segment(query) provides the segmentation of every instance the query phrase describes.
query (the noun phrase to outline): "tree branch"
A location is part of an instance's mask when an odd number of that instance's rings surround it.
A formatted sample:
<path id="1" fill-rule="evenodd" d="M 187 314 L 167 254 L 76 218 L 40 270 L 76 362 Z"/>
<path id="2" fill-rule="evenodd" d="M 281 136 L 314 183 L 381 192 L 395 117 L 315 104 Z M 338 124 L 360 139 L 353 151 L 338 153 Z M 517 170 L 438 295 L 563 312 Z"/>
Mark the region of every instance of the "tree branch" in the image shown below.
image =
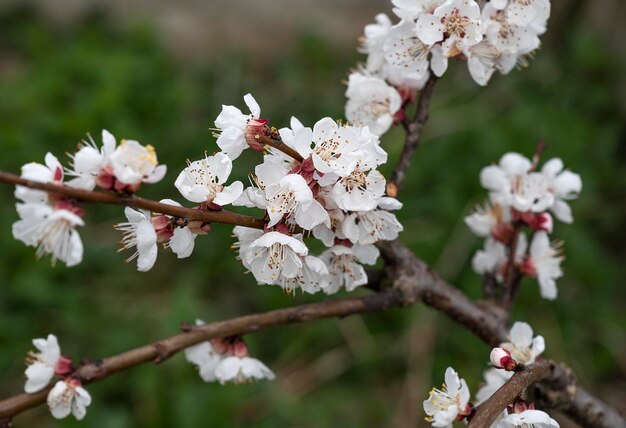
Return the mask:
<path id="1" fill-rule="evenodd" d="M 413 154 L 419 145 L 421 140 L 421 132 L 429 116 L 429 108 L 435 84 L 438 79 L 435 75 L 431 73 L 430 77 L 420 94 L 417 106 L 413 120 L 408 122 L 403 122 L 407 134 L 403 150 L 391 176 L 390 181 L 387 186 L 387 194 L 392 197 L 396 197 L 402 187 L 405 177 L 406 172 L 410 165 Z"/>
<path id="2" fill-rule="evenodd" d="M 476 412 L 472 417 L 467 427 L 474 428 L 487 427 L 491 425 L 498 415 L 530 386 L 550 376 L 556 365 L 555 363 L 549 360 L 543 360 L 524 367 L 518 371 L 488 399 L 476 408 Z"/>
<path id="3" fill-rule="evenodd" d="M 78 201 L 119 205 L 123 205 L 135 208 L 145 209 L 150 211 L 186 219 L 243 226 L 252 228 L 263 229 L 265 224 L 263 219 L 235 213 L 225 210 L 216 211 L 179 207 L 162 203 L 132 195 L 127 196 L 110 193 L 91 191 L 50 183 L 42 183 L 24 179 L 16 175 L 0 171 L 0 182 L 42 190 L 61 195 Z"/>
<path id="4" fill-rule="evenodd" d="M 503 309 L 490 304 L 473 301 L 462 292 L 445 282 L 422 261 L 416 258 L 408 248 L 398 241 L 379 244 L 380 251 L 387 262 L 386 276 L 379 276 L 382 285 L 371 284 L 371 289 L 382 289 L 379 293 L 358 298 L 333 300 L 241 317 L 194 328 L 188 332 L 102 360 L 89 363 L 79 369 L 78 374 L 87 383 L 101 380 L 115 373 L 149 361 L 161 362 L 180 350 L 211 338 L 249 333 L 275 326 L 384 310 L 395 307 L 410 306 L 421 300 L 425 304 L 443 313 L 475 334 L 490 346 L 495 346 L 506 340 L 508 330 L 505 325 L 506 313 Z M 554 363 L 551 376 L 539 386 L 546 405 L 562 407 L 566 413 L 584 426 L 613 428 L 623 426 L 625 422 L 618 412 L 576 385 L 570 368 L 560 363 Z M 47 390 L 34 394 L 23 394 L 0 401 L 0 421 L 7 420 L 24 411 L 45 402 Z"/>
<path id="5" fill-rule="evenodd" d="M 150 361 L 161 363 L 176 353 L 188 347 L 213 338 L 231 336 L 254 332 L 277 326 L 335 317 L 343 317 L 354 314 L 373 312 L 401 306 L 400 295 L 392 289 L 382 293 L 374 294 L 358 298 L 340 299 L 293 307 L 257 314 L 244 316 L 227 320 L 194 327 L 187 332 L 107 358 L 91 362 L 80 367 L 76 373 L 85 384 L 100 381 L 116 373 Z M 16 415 L 46 402 L 47 395 L 52 386 L 33 394 L 22 394 L 0 401 L 0 421 L 13 419 Z"/>

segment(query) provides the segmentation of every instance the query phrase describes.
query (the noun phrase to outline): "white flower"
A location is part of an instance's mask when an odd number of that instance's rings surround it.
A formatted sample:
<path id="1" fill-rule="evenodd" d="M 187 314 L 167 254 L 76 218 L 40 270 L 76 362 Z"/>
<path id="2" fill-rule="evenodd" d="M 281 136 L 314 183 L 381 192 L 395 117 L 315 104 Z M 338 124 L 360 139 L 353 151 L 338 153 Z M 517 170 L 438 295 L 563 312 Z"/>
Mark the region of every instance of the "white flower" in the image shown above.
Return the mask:
<path id="1" fill-rule="evenodd" d="M 570 206 L 566 201 L 577 198 L 582 188 L 582 181 L 579 175 L 567 170 L 563 171 L 563 162 L 558 158 L 553 158 L 543 165 L 542 172 L 549 182 L 549 186 L 556 199 L 551 210 L 558 219 L 566 223 L 572 223 L 573 219 Z"/>
<path id="2" fill-rule="evenodd" d="M 42 203 L 27 203 L 23 204 L 17 203 L 16 208 L 21 219 L 13 224 L 12 231 L 14 238 L 21 241 L 27 245 L 37 248 L 36 255 L 41 258 L 44 254 L 52 254 L 51 263 L 55 264 L 57 260 L 62 260 L 69 268 L 82 262 L 83 252 L 83 245 L 79 233 L 74 229 L 78 226 L 85 226 L 80 216 L 75 213 L 80 211 L 72 208 L 71 204 L 58 203 L 58 208 Z M 61 207 L 69 206 L 73 211 Z"/>
<path id="3" fill-rule="evenodd" d="M 342 226 L 342 232 L 352 243 L 367 244 L 372 244 L 381 241 L 390 241 L 396 239 L 401 231 L 403 231 L 403 227 L 394 214 L 384 210 L 376 210 L 350 213 L 346 218 Z"/>
<path id="4" fill-rule="evenodd" d="M 490 368 L 484 372 L 483 376 L 485 383 L 477 392 L 476 395 L 475 405 L 478 405 L 482 403 L 492 396 L 501 386 L 505 384 L 508 379 L 512 376 L 513 372 L 507 372 L 503 370 L 494 368 Z M 506 416 L 506 409 L 504 413 Z"/>
<path id="5" fill-rule="evenodd" d="M 555 198 L 550 189 L 550 184 L 545 174 L 537 172 L 530 172 L 531 163 L 528 159 L 517 153 L 507 153 L 501 159 L 498 166 L 493 165 L 483 168 L 480 175 L 481 185 L 491 192 L 489 197 L 499 200 L 508 205 L 512 205 L 515 210 L 522 212 L 531 211 L 536 213 L 544 211 L 554 204 Z"/>
<path id="6" fill-rule="evenodd" d="M 357 165 L 358 161 L 354 153 L 361 148 L 360 128 L 352 126 L 338 126 L 336 122 L 330 118 L 323 118 L 314 125 L 312 137 L 315 145 L 312 152 L 312 160 L 317 171 L 324 174 L 332 174 L 341 177 L 348 175 L 352 172 Z"/>
<path id="7" fill-rule="evenodd" d="M 328 283 L 328 268 L 322 260 L 314 256 L 308 255 L 303 258 L 303 265 L 301 269 L 295 276 L 290 278 L 282 276 L 280 284 L 283 289 L 290 293 L 300 288 L 304 293 L 314 294 L 327 287 Z"/>
<path id="8" fill-rule="evenodd" d="M 474 271 L 479 274 L 491 273 L 495 273 L 500 280 L 502 275 L 501 269 L 508 260 L 509 257 L 506 245 L 490 237 L 485 240 L 484 249 L 477 251 L 472 260 L 472 266 Z M 528 245 L 526 235 L 520 232 L 517 242 L 515 254 L 515 263 L 520 263 L 524 258 Z"/>
<path id="9" fill-rule="evenodd" d="M 237 159 L 248 146 L 246 139 L 246 132 L 249 124 L 256 124 L 256 120 L 259 120 L 261 110 L 259 105 L 251 94 L 245 94 L 244 101 L 251 113 L 246 115 L 241 112 L 241 110 L 233 106 L 222 105 L 222 110 L 215 121 L 215 125 L 220 132 L 217 140 L 217 144 L 224 153 L 232 160 Z"/>
<path id="10" fill-rule="evenodd" d="M 483 7 L 482 18 L 487 41 L 499 51 L 505 54 L 516 55 L 520 55 L 528 53 L 538 48 L 540 44 L 539 38 L 535 30 L 529 27 L 516 25 L 508 20 L 504 12 L 494 7 L 492 3 L 488 3 Z"/>
<path id="11" fill-rule="evenodd" d="M 77 420 L 82 420 L 86 414 L 86 409 L 91 403 L 91 395 L 83 388 L 78 380 L 69 377 L 69 379 L 58 381 L 50 391 L 47 398 L 47 403 L 54 418 L 59 419 L 66 418 L 71 412 Z"/>
<path id="12" fill-rule="evenodd" d="M 232 247 L 238 251 L 238 257 L 246 269 L 250 269 L 250 264 L 246 256 L 248 255 L 249 251 L 250 244 L 263 235 L 263 231 L 256 229 L 240 226 L 235 226 L 233 229 L 233 236 L 237 238 L 237 242 Z"/>
<path id="13" fill-rule="evenodd" d="M 379 199 L 384 195 L 386 182 L 384 177 L 378 170 L 372 170 L 368 174 L 357 168 L 349 175 L 342 178 L 334 185 L 332 193 L 334 199 L 339 208 L 349 211 L 366 211 L 373 210 L 378 204 Z"/>
<path id="14" fill-rule="evenodd" d="M 530 276 L 536 277 L 539 282 L 541 297 L 552 300 L 557 297 L 556 279 L 560 278 L 563 274 L 560 265 L 563 259 L 560 249 L 552 246 L 547 233 L 543 231 L 537 231 L 534 236 L 530 246 L 529 257 L 525 259 L 522 268 L 522 272 Z"/>
<path id="15" fill-rule="evenodd" d="M 247 246 L 246 251 L 241 253 L 241 257 L 244 264 L 252 273 L 257 281 L 262 284 L 276 284 L 283 278 L 293 278 L 299 273 L 303 266 L 303 257 L 308 256 L 308 249 L 302 241 L 302 235 L 298 234 L 293 236 L 289 236 L 279 232 L 269 232 L 264 234 L 252 242 Z"/>
<path id="16" fill-rule="evenodd" d="M 137 267 L 139 271 L 145 272 L 150 270 L 153 266 L 156 260 L 158 252 L 157 243 L 158 238 L 157 233 L 152 223 L 150 212 L 143 210 L 135 210 L 127 206 L 124 211 L 128 221 L 115 225 L 115 228 L 123 232 L 123 234 L 121 242 L 122 246 L 121 250 L 129 249 L 136 247 L 135 251 L 125 262 L 129 262 L 137 258 Z"/>
<path id="17" fill-rule="evenodd" d="M 545 23 L 550 15 L 550 0 L 494 0 L 489 3 L 497 9 L 505 9 L 507 20 L 513 24 L 521 26 L 526 26 L 536 22 Z"/>
<path id="18" fill-rule="evenodd" d="M 93 190 L 96 186 L 99 174 L 108 166 L 110 155 L 114 152 L 116 145 L 115 137 L 106 130 L 102 130 L 102 146 L 99 150 L 93 139 L 89 136 L 89 141 L 83 140 L 79 147 L 79 151 L 70 156 L 72 161 L 72 168 L 67 170 L 67 174 L 75 177 L 67 183 L 70 186 L 89 190 Z"/>
<path id="19" fill-rule="evenodd" d="M 25 372 L 27 379 L 24 389 L 28 393 L 35 393 L 45 388 L 54 377 L 57 365 L 61 357 L 60 348 L 56 336 L 50 333 L 46 339 L 40 338 L 34 339 L 32 342 L 39 352 L 38 353 L 30 352 L 27 359 L 28 366 Z"/>
<path id="20" fill-rule="evenodd" d="M 209 341 L 205 341 L 195 345 L 184 349 L 185 358 L 189 362 L 197 366 L 201 378 L 206 382 L 212 382 L 218 380 L 215 374 L 215 370 L 223 358 L 213 347 Z M 203 320 L 196 320 L 196 325 L 201 326 L 205 324 Z"/>
<path id="21" fill-rule="evenodd" d="M 68 266 L 74 266 L 82 262 L 83 246 L 79 233 L 74 228 L 85 225 L 81 218 L 83 211 L 73 202 L 57 196 L 51 197 L 47 192 L 16 185 L 15 196 L 26 203 L 16 203 L 16 209 L 20 218 L 12 227 L 13 236 L 27 245 L 37 248 L 37 257 L 41 257 L 45 254 L 52 254 L 51 262 L 53 266 L 58 259 L 62 261 Z M 23 166 L 21 177 L 25 179 L 40 182 L 62 184 L 64 176 L 61 164 L 53 154 L 49 153 L 45 157 L 45 165 L 33 162 Z"/>
<path id="22" fill-rule="evenodd" d="M 432 14 L 422 14 L 417 18 L 416 33 L 422 42 L 428 45 L 443 41 L 442 45 L 444 56 L 455 56 L 467 48 L 480 42 L 483 37 L 480 16 L 480 8 L 474 0 L 448 0 L 435 9 Z"/>
<path id="23" fill-rule="evenodd" d="M 432 14 L 436 8 L 440 6 L 446 0 L 391 0 L 394 6 L 393 11 L 398 17 L 404 20 L 415 20 L 421 14 Z"/>
<path id="24" fill-rule="evenodd" d="M 367 69 L 371 71 L 378 71 L 382 68 L 384 61 L 383 44 L 391 26 L 391 21 L 387 15 L 382 12 L 375 17 L 376 22 L 365 26 L 364 32 L 364 36 L 361 40 L 361 45 L 359 52 L 363 53 L 368 55 L 367 62 Z"/>
<path id="25" fill-rule="evenodd" d="M 510 352 L 513 359 L 518 363 L 526 365 L 534 363 L 538 357 L 542 354 L 545 349 L 545 342 L 543 336 L 537 336 L 533 338 L 533 331 L 529 324 L 522 322 L 515 322 L 509 333 L 509 342 L 502 343 L 500 347 Z"/>
<path id="26" fill-rule="evenodd" d="M 176 254 L 179 259 L 189 257 L 192 253 L 195 246 L 195 241 L 197 234 L 192 232 L 189 226 L 185 226 L 183 227 L 175 227 L 171 230 L 172 234 L 167 243 L 167 246 Z M 159 202 L 161 203 L 181 207 L 182 205 L 175 201 L 170 199 L 164 199 Z M 165 217 L 171 218 L 169 215 Z"/>
<path id="27" fill-rule="evenodd" d="M 267 202 L 267 210 L 270 220 L 267 226 L 271 227 L 275 225 L 285 217 L 289 220 L 292 215 L 295 223 L 304 229 L 309 230 L 322 223 L 329 224 L 330 220 L 327 212 L 321 204 L 313 198 L 313 194 L 309 185 L 301 175 L 295 174 L 288 174 L 283 177 L 275 184 L 271 184 L 265 187 L 265 191 Z"/>
<path id="28" fill-rule="evenodd" d="M 316 226 L 312 231 L 314 237 L 322 242 L 327 247 L 331 247 L 335 245 L 335 240 L 336 238 L 341 240 L 349 238 L 343 234 L 342 229 L 346 216 L 341 209 L 336 208 L 328 211 L 330 219 L 330 226 L 323 224 Z"/>
<path id="29" fill-rule="evenodd" d="M 364 268 L 359 262 L 370 265 L 374 265 L 379 256 L 379 251 L 374 245 L 356 245 L 352 247 L 348 247 L 343 245 L 336 245 L 320 254 L 320 259 L 324 261 L 328 269 L 329 275 L 329 281 L 327 285 L 323 290 L 326 294 L 333 294 L 344 288 L 348 291 L 352 291 L 358 287 L 367 284 L 367 275 Z"/>
<path id="30" fill-rule="evenodd" d="M 239 383 L 243 383 L 251 381 L 264 379 L 273 380 L 275 377 L 274 373 L 264 364 L 255 358 L 245 357 L 230 356 L 223 359 L 218 365 L 215 370 L 215 375 L 218 381 L 222 384 L 229 382 Z"/>
<path id="31" fill-rule="evenodd" d="M 509 54 L 505 54 L 497 49 L 487 41 L 483 41 L 466 49 L 464 53 L 468 60 L 468 69 L 475 82 L 484 87 L 489 81 L 491 77 L 496 70 L 505 75 L 509 73 L 514 68 L 519 58 L 515 55 Z"/>
<path id="32" fill-rule="evenodd" d="M 416 36 L 415 29 L 415 24 L 411 21 L 403 21 L 389 29 L 389 34 L 384 43 L 385 60 L 395 71 L 395 73 L 392 70 L 391 74 L 408 74 L 414 73 L 413 78 L 418 80 L 428 76 L 429 66 L 429 56 L 431 52 L 431 44 L 427 44 L 423 42 Z"/>
<path id="33" fill-rule="evenodd" d="M 346 117 L 351 123 L 364 126 L 368 126 L 371 132 L 378 135 L 381 135 L 388 131 L 393 123 L 395 114 L 400 110 L 402 103 L 401 97 L 397 90 L 378 77 L 369 76 L 359 72 L 350 74 L 346 93 L 347 101 L 345 109 Z"/>
<path id="34" fill-rule="evenodd" d="M 538 428 L 559 428 L 559 424 L 546 413 L 538 410 L 527 410 L 520 413 L 512 413 L 499 420 L 494 426 L 496 428 L 525 428 L 529 427 Z"/>
<path id="35" fill-rule="evenodd" d="M 154 183 L 159 182 L 165 175 L 168 168 L 164 165 L 158 165 L 158 162 L 155 150 L 151 145 L 144 146 L 134 140 L 122 140 L 119 146 L 110 154 L 109 159 L 113 174 L 116 180 L 126 185 L 133 186 L 137 186 L 141 183 Z"/>
<path id="36" fill-rule="evenodd" d="M 33 162 L 23 165 L 21 169 L 21 178 L 32 181 L 47 183 L 52 183 L 61 184 L 63 180 L 63 167 L 55 156 L 48 152 L 45 157 L 45 165 Z M 16 186 L 15 197 L 27 203 L 49 203 L 49 196 L 48 192 L 42 190 L 32 189 L 22 186 Z"/>
<path id="37" fill-rule="evenodd" d="M 423 402 L 424 410 L 428 416 L 427 421 L 431 422 L 433 427 L 451 427 L 453 422 L 460 416 L 463 417 L 469 415 L 468 408 L 470 393 L 465 380 L 459 378 L 458 373 L 450 367 L 446 370 L 445 377 L 445 384 L 442 390 L 434 388 L 430 391 L 429 399 Z"/>
<path id="38" fill-rule="evenodd" d="M 512 227 L 510 224 L 512 218 L 510 209 L 498 203 L 491 203 L 481 207 L 477 207 L 476 211 L 470 215 L 463 218 L 466 224 L 476 236 L 483 237 L 493 236 L 496 238 L 500 237 L 504 231 L 499 229 L 507 228 L 512 232 Z"/>
<path id="39" fill-rule="evenodd" d="M 192 202 L 201 203 L 207 202 L 222 206 L 232 203 L 239 198 L 243 191 L 243 184 L 239 181 L 234 182 L 228 186 L 222 185 L 227 181 L 232 169 L 232 161 L 223 153 L 217 153 L 212 156 L 207 156 L 203 159 L 192 162 L 180 173 L 175 182 L 175 186 L 186 199 Z"/>

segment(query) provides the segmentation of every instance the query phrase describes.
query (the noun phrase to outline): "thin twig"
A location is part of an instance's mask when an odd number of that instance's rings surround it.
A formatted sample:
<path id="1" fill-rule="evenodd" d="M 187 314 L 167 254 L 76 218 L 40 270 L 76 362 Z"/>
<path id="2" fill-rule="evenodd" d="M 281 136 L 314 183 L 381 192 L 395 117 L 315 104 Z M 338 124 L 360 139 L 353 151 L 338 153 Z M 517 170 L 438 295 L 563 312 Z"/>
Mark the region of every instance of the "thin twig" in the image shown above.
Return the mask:
<path id="1" fill-rule="evenodd" d="M 487 400 L 478 406 L 467 427 L 474 428 L 489 427 L 497 417 L 510 404 L 530 386 L 550 376 L 556 365 L 555 363 L 549 360 L 543 360 L 524 367 L 518 371 Z"/>
<path id="2" fill-rule="evenodd" d="M 387 186 L 387 193 L 389 196 L 396 197 L 402 187 L 406 173 L 411 163 L 412 156 L 419 145 L 421 140 L 421 132 L 429 117 L 429 108 L 435 84 L 439 78 L 432 74 L 420 94 L 414 117 L 411 121 L 403 121 L 403 125 L 406 131 L 406 137 L 404 147 L 399 159 L 393 171 L 389 182 Z"/>
<path id="3" fill-rule="evenodd" d="M 263 229 L 265 221 L 259 218 L 239 214 L 224 210 L 215 211 L 186 208 L 166 204 L 132 195 L 126 196 L 73 188 L 69 186 L 47 183 L 43 183 L 24 179 L 16 175 L 0 171 L 0 182 L 43 190 L 83 202 L 88 202 L 121 205 L 148 210 L 152 212 L 169 215 L 190 220 L 196 220 L 234 225 L 239 225 L 252 228 Z"/>

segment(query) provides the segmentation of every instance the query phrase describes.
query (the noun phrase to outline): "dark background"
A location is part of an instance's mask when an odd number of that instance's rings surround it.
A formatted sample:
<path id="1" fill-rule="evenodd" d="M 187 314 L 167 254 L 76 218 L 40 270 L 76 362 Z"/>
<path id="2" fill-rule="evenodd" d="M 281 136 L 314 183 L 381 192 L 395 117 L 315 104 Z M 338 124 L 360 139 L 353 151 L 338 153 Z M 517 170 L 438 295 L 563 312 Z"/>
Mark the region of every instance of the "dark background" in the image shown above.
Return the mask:
<path id="1" fill-rule="evenodd" d="M 342 118 L 347 70 L 362 58 L 355 52 L 356 40 L 377 12 L 390 9 L 388 3 L 362 0 L 335 1 L 81 1 L 0 2 L 0 169 L 17 173 L 24 162 L 41 161 L 48 150 L 62 159 L 88 131 L 97 136 L 102 129 L 155 146 L 169 173 L 160 184 L 142 188 L 141 196 L 182 199 L 172 184 L 185 162 L 217 149 L 209 129 L 222 103 L 244 106 L 241 97 L 250 90 L 262 106 L 262 115 L 280 128 L 294 114 L 308 124 L 324 116 Z M 485 195 L 477 183 L 480 169 L 511 149 L 530 155 L 539 138 L 550 142 L 546 157 L 558 156 L 584 179 L 582 197 L 573 203 L 574 225 L 557 224 L 554 236 L 565 241 L 565 277 L 558 281 L 559 297 L 554 303 L 539 298 L 536 282 L 526 281 L 513 318 L 529 322 L 547 341 L 546 355 L 572 365 L 584 386 L 623 409 L 625 400 L 626 344 L 624 333 L 626 191 L 624 2 L 558 1 L 542 46 L 528 69 L 494 77 L 486 89 L 473 84 L 464 64 L 454 62 L 436 89 L 430 119 L 402 198 L 406 206 L 398 215 L 405 227 L 402 239 L 447 279 L 474 297 L 480 296 L 480 278 L 471 271 L 470 260 L 480 241 L 471 235 L 461 220 Z M 278 373 L 277 381 L 239 386 L 205 385 L 181 355 L 156 368 L 147 364 L 88 387 L 94 401 L 84 422 L 55 421 L 44 406 L 16 418 L 15 427 L 258 427 L 424 426 L 421 403 L 432 386 L 441 384 L 446 366 L 454 366 L 476 392 L 489 351 L 478 339 L 438 314 L 420 305 L 414 308 L 267 331 L 246 337 L 252 351 Z M 116 252 L 118 236 L 111 225 L 124 219 L 120 207 L 86 206 L 88 226 L 80 230 L 86 247 L 84 262 L 76 268 L 50 267 L 47 260 L 35 261 L 34 251 L 11 238 L 11 224 L 17 219 L 11 187 L 0 186 L 0 223 L 0 397 L 23 391 L 23 359 L 32 338 L 57 333 L 64 352 L 78 359 L 104 357 L 174 334 L 180 322 L 200 318 L 211 321 L 325 298 L 321 296 L 289 296 L 277 288 L 257 286 L 230 252 L 230 227 L 215 225 L 213 234 L 197 240 L 194 256 L 182 261 L 162 252 L 153 271 L 141 275 Z M 383 138 L 392 162 L 401 148 L 402 134 L 397 128 Z M 244 179 L 258 158 L 248 152 L 235 164 L 235 178 Z"/>

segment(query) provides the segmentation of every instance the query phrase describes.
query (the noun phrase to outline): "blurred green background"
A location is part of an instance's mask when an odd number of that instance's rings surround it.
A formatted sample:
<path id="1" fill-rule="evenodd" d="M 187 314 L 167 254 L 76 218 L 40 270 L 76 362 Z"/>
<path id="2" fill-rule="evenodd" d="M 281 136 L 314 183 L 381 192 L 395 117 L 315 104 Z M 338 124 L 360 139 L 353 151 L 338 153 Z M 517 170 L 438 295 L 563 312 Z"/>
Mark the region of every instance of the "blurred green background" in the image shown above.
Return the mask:
<path id="1" fill-rule="evenodd" d="M 98 137 L 101 129 L 154 146 L 170 171 L 162 183 L 141 189 L 142 197 L 182 199 L 172 185 L 185 160 L 217 149 L 209 129 L 222 104 L 243 105 L 241 96 L 250 90 L 274 125 L 285 126 L 292 114 L 309 124 L 324 116 L 342 118 L 346 72 L 361 59 L 354 48 L 363 26 L 379 11 L 391 9 L 387 2 L 353 0 L 337 5 L 330 1 L 258 2 L 210 2 L 98 2 L 0 2 L 0 169 L 17 173 L 24 162 L 41 161 L 48 150 L 63 158 L 88 131 Z M 471 271 L 470 260 L 479 243 L 461 222 L 464 215 L 485 196 L 478 183 L 478 170 L 512 149 L 530 155 L 539 138 L 550 142 L 546 157 L 558 156 L 585 180 L 581 198 L 573 203 L 575 225 L 556 225 L 555 236 L 565 241 L 565 277 L 558 282 L 559 298 L 554 303 L 539 299 L 537 283 L 525 282 L 514 319 L 527 321 L 547 340 L 547 356 L 567 362 L 576 370 L 582 384 L 622 409 L 626 400 L 625 277 L 626 188 L 624 4 L 618 0 L 598 6 L 593 1 L 567 1 L 556 4 L 544 45 L 528 69 L 494 77 L 486 89 L 473 84 L 463 63 L 455 63 L 436 88 L 431 117 L 402 198 L 406 206 L 398 214 L 406 229 L 401 238 L 450 281 L 473 296 L 480 296 L 480 278 Z M 440 385 L 446 366 L 455 366 L 474 391 L 480 383 L 488 350 L 478 339 L 426 307 L 281 328 L 246 337 L 253 355 L 265 361 L 278 375 L 276 382 L 224 387 L 201 382 L 194 368 L 178 355 L 160 367 L 145 365 L 88 387 L 94 400 L 84 421 L 55 421 L 44 406 L 16 418 L 15 427 L 335 427 L 405 427 L 424 425 L 421 403 L 432 385 Z M 320 296 L 289 296 L 277 288 L 258 286 L 233 257 L 229 227 L 216 225 L 212 234 L 197 240 L 194 256 L 182 261 L 164 252 L 151 272 L 141 275 L 116 252 L 118 236 L 111 226 L 124 218 L 120 207 L 86 206 L 88 226 L 81 230 L 87 251 L 79 268 L 51 267 L 47 260 L 36 261 L 33 250 L 12 239 L 10 229 L 16 218 L 11 187 L 0 185 L 0 222 L 0 397 L 23 391 L 23 355 L 31 348 L 30 339 L 54 332 L 59 338 L 64 352 L 78 359 L 108 356 L 176 333 L 180 322 L 202 318 L 209 321 L 324 299 Z M 384 144 L 392 160 L 398 157 L 403 135 L 397 128 L 385 136 Z M 247 152 L 235 166 L 235 177 L 244 180 L 257 158 Z"/>

